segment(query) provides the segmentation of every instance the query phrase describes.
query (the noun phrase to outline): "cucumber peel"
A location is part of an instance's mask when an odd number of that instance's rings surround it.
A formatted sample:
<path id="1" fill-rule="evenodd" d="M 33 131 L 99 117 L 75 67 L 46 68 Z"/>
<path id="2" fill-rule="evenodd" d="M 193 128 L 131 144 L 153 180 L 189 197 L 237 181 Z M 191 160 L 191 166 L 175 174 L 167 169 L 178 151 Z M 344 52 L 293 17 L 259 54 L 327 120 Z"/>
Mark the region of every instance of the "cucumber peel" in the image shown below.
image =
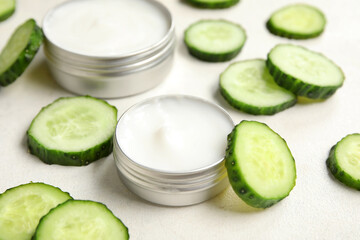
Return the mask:
<path id="1" fill-rule="evenodd" d="M 0 21 L 3 21 L 10 17 L 15 11 L 16 1 L 14 0 L 0 0 Z"/>
<path id="2" fill-rule="evenodd" d="M 360 134 L 356 133 L 354 134 L 350 134 L 346 136 L 333 146 L 330 151 L 329 156 L 326 161 L 327 167 L 334 177 L 342 183 L 350 187 L 355 189 L 360 190 Z"/>
<path id="3" fill-rule="evenodd" d="M 0 195 L 0 239 L 5 240 L 28 240 L 33 235 L 41 217 L 47 214 L 49 210 L 61 203 L 72 198 L 69 194 L 60 190 L 59 188 L 42 183 L 29 183 L 27 184 L 21 185 L 7 190 Z"/>
<path id="4" fill-rule="evenodd" d="M 77 166 L 86 165 L 94 161 L 107 156 L 112 152 L 113 146 L 113 134 L 115 130 L 117 119 L 117 109 L 105 101 L 88 96 L 81 96 L 77 97 L 68 97 L 60 98 L 42 109 L 34 119 L 31 124 L 27 132 L 28 140 L 28 145 L 30 152 L 38 157 L 44 162 L 48 164 L 53 164 Z"/>
<path id="5" fill-rule="evenodd" d="M 230 183 L 234 191 L 244 202 L 253 207 L 258 208 L 267 208 L 273 205 L 288 196 L 295 185 L 296 177 L 296 169 L 294 159 L 284 139 L 268 127 L 266 124 L 254 121 L 241 121 L 228 136 L 228 147 L 226 151 L 225 164 L 227 170 Z"/>
<path id="6" fill-rule="evenodd" d="M 25 71 L 27 67 L 33 59 L 38 51 L 43 41 L 43 34 L 41 28 L 36 24 L 35 20 L 30 19 L 18 27 L 12 35 L 0 54 L 0 86 L 6 86 L 12 83 Z"/>
<path id="7" fill-rule="evenodd" d="M 196 7 L 201 8 L 215 9 L 224 8 L 228 8 L 233 6 L 237 4 L 241 0 L 184 0 L 188 3 Z"/>

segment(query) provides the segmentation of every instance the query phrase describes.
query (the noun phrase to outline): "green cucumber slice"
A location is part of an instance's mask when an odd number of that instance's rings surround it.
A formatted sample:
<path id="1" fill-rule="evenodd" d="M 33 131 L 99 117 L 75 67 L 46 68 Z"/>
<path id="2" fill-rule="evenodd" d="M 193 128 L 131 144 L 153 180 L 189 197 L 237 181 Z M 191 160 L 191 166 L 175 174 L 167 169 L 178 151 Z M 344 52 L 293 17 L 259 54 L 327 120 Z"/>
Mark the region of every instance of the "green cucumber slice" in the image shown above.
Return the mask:
<path id="1" fill-rule="evenodd" d="M 10 84 L 16 80 L 25 70 L 32 60 L 36 54 L 42 43 L 43 39 L 43 34 L 41 28 L 37 26 L 35 20 L 29 19 L 15 30 L 10 39 L 5 46 L 0 54 L 0 86 L 6 86 Z"/>
<path id="2" fill-rule="evenodd" d="M 282 87 L 290 91 L 299 96 L 302 96 L 313 99 L 325 99 L 334 94 L 336 90 L 342 86 L 345 78 L 341 69 L 330 60 L 323 55 L 309 50 L 300 46 L 288 44 L 278 44 L 269 52 L 267 60 L 267 66 L 276 83 Z"/>
<path id="3" fill-rule="evenodd" d="M 15 4 L 16 6 L 15 0 L 0 0 L 0 21 L 3 21 L 10 17 L 15 11 Z"/>
<path id="4" fill-rule="evenodd" d="M 243 121 L 235 127 L 228 137 L 228 149 L 226 150 L 225 165 L 227 170 L 230 183 L 235 192 L 244 202 L 253 207 L 260 208 L 266 208 L 271 206 L 288 196 L 295 185 L 296 177 L 296 169 L 294 159 L 284 139 L 282 138 L 265 124 L 254 121 Z"/>
<path id="5" fill-rule="evenodd" d="M 342 183 L 350 187 L 355 189 L 360 190 L 360 134 L 357 133 L 348 135 L 342 139 L 335 145 L 331 149 L 328 158 L 326 162 L 328 168 L 335 178 L 339 180 Z"/>
<path id="6" fill-rule="evenodd" d="M 5 240 L 30 240 L 35 231 L 41 217 L 47 214 L 49 210 L 61 203 L 72 198 L 69 194 L 60 190 L 61 189 L 42 183 L 29 183 L 9 189 L 0 195 L 0 239 Z"/>
<path id="7" fill-rule="evenodd" d="M 237 4 L 240 0 L 186 0 L 188 3 L 196 7 L 202 8 L 215 9 L 224 8 L 228 8 Z"/>
<path id="8" fill-rule="evenodd" d="M 28 138 L 28 144 L 30 152 L 38 157 L 44 162 L 48 164 L 54 164 L 78 166 L 86 165 L 96 160 L 109 155 L 112 151 L 113 144 L 112 143 L 117 120 L 117 109 L 113 106 L 109 105 L 106 101 L 97 99 L 89 96 L 60 98 L 42 109 L 32 122 L 27 132 Z"/>
<path id="9" fill-rule="evenodd" d="M 106 206 L 98 202 L 79 200 L 68 200 L 68 201 L 51 210 L 48 214 L 41 219 L 32 240 L 57 240 L 74 239 L 99 240 L 97 239 L 116 240 L 129 239 L 128 229 Z"/>
<path id="10" fill-rule="evenodd" d="M 294 4 L 283 7 L 272 14 L 266 25 L 268 30 L 275 35 L 292 39 L 307 39 L 316 37 L 320 35 L 324 30 L 326 23 L 326 19 L 323 13 L 318 9 L 312 6 L 305 4 Z"/>
<path id="11" fill-rule="evenodd" d="M 201 60 L 212 62 L 218 62 L 227 61 L 237 56 L 241 50 L 246 40 L 246 34 L 244 29 L 240 25 L 224 20 L 201 20 L 194 23 L 187 28 L 185 32 L 184 40 L 190 54 Z"/>
<path id="12" fill-rule="evenodd" d="M 260 59 L 256 59 L 252 60 L 242 61 L 231 64 L 220 76 L 220 91 L 229 104 L 238 109 L 251 114 L 260 115 L 271 115 L 284 110 L 292 106 L 296 103 L 296 96 L 292 93 L 280 87 L 276 84 L 268 71 L 264 60 Z"/>

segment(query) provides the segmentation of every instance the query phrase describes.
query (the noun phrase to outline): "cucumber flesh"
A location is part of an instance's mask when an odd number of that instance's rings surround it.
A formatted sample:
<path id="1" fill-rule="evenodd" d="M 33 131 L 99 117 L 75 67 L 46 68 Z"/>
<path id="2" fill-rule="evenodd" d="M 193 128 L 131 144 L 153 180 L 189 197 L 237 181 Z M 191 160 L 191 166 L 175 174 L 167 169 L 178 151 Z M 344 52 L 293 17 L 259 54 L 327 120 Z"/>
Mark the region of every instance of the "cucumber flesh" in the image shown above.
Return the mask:
<path id="1" fill-rule="evenodd" d="M 25 70 L 32 60 L 36 54 L 42 43 L 43 39 L 43 35 L 42 30 L 38 27 L 34 19 L 29 19 L 15 30 L 15 31 L 12 35 L 0 54 L 0 86 L 6 86 L 10 84 L 16 80 Z"/>
<path id="2" fill-rule="evenodd" d="M 187 2 L 194 6 L 201 8 L 215 9 L 222 8 L 228 8 L 237 4 L 240 0 L 186 0 L 186 2 Z"/>
<path id="3" fill-rule="evenodd" d="M 304 4 L 295 4 L 286 6 L 278 10 L 272 14 L 266 25 L 269 31 L 274 34 L 280 36 L 288 38 L 297 39 L 304 39 L 313 38 L 319 36 L 324 30 L 326 24 L 326 20 L 324 14 L 318 9 L 312 6 Z"/>
<path id="4" fill-rule="evenodd" d="M 113 240 L 129 239 L 128 230 L 124 224 L 104 205 L 98 202 L 79 200 L 70 200 L 53 209 L 45 216 L 41 220 L 32 239 L 35 240 L 73 240 L 77 239 L 96 240 L 100 239 Z"/>
<path id="5" fill-rule="evenodd" d="M 212 62 L 218 62 L 227 61 L 237 56 L 237 55 L 241 50 L 246 40 L 246 34 L 244 30 L 240 25 L 224 20 L 201 20 L 189 26 L 186 30 L 184 40 L 187 47 L 191 55 L 201 60 Z"/>
<path id="6" fill-rule="evenodd" d="M 237 125 L 228 137 L 228 148 L 226 152 L 225 163 L 231 185 L 237 195 L 241 198 L 249 205 L 258 208 L 267 208 L 278 202 L 287 196 L 295 185 L 296 177 L 296 171 L 295 162 L 285 140 L 263 123 L 252 121 L 243 121 Z"/>
<path id="7" fill-rule="evenodd" d="M 276 46 L 269 52 L 267 60 L 267 66 L 276 83 L 282 87 L 287 89 L 297 95 L 315 99 L 324 99 L 330 97 L 338 88 L 342 86 L 345 78 L 343 73 L 339 67 L 323 55 L 309 50 L 300 46 L 288 44 L 280 44 Z"/>
<path id="8" fill-rule="evenodd" d="M 3 21 L 10 17 L 15 11 L 15 4 L 16 6 L 15 0 L 0 0 L 0 21 Z"/>
<path id="9" fill-rule="evenodd" d="M 5 240 L 29 240 L 34 233 L 41 217 L 47 214 L 49 210 L 61 203 L 71 198 L 69 194 L 61 191 L 60 189 L 43 183 L 29 183 L 9 189 L 0 195 L 0 239 Z"/>
<path id="10" fill-rule="evenodd" d="M 89 96 L 60 98 L 51 104 L 43 108 L 33 120 L 29 129 L 27 132 L 29 149 L 31 153 L 37 156 L 44 162 L 49 164 L 72 165 L 79 166 L 88 164 L 98 159 L 109 155 L 112 151 L 112 138 L 115 130 L 117 119 L 117 109 L 106 102 Z"/>
<path id="11" fill-rule="evenodd" d="M 254 60 L 242 61 L 231 64 L 220 76 L 220 90 L 225 99 L 229 102 L 229 104 L 245 112 L 252 114 L 256 114 L 271 115 L 284 110 L 292 106 L 296 103 L 296 96 L 292 93 L 278 86 L 274 81 L 272 77 L 269 73 L 266 67 L 265 61 L 260 59 L 256 59 Z"/>
<path id="12" fill-rule="evenodd" d="M 335 145 L 331 149 L 328 158 L 326 162 L 329 169 L 332 174 L 337 179 L 344 184 L 350 187 L 355 189 L 360 190 L 360 134 L 350 134 L 345 137 Z"/>

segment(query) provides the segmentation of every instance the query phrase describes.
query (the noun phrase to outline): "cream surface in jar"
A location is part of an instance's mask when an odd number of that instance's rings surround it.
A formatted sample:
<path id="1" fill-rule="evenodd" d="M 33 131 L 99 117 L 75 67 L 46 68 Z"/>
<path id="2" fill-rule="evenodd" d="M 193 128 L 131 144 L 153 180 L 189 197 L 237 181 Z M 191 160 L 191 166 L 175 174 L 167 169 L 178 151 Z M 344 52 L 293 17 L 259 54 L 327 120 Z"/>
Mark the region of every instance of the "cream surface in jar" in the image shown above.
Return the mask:
<path id="1" fill-rule="evenodd" d="M 169 28 L 169 23 L 166 18 L 165 13 L 150 1 L 142 0 L 76 0 L 65 3 L 54 9 L 47 16 L 43 24 L 46 36 L 52 43 L 68 51 L 84 55 L 106 57 L 124 55 L 148 48 L 159 42 L 166 34 Z"/>
<path id="2" fill-rule="evenodd" d="M 233 123 L 230 117 L 220 108 L 203 100 L 191 97 L 173 96 L 168 97 L 160 97 L 138 104 L 128 110 L 121 118 L 118 124 L 116 132 L 116 137 L 119 146 L 124 154 L 133 161 L 143 166 L 165 172 L 187 172 L 196 170 L 219 163 L 223 158 L 225 153 L 227 136 L 231 131 L 233 127 Z"/>

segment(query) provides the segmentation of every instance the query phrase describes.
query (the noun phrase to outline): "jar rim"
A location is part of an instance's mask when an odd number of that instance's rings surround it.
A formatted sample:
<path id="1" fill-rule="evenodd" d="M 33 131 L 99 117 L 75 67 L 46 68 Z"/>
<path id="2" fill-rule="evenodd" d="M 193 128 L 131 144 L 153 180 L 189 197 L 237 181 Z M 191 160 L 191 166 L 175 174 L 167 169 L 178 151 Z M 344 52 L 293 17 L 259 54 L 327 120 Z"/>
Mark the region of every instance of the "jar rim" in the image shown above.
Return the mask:
<path id="1" fill-rule="evenodd" d="M 56 54 L 60 54 L 67 59 L 73 59 L 76 61 L 82 60 L 91 62 L 102 61 L 111 61 L 115 60 L 122 61 L 126 62 L 133 59 L 143 58 L 157 50 L 163 46 L 169 44 L 174 37 L 175 31 L 175 26 L 173 18 L 169 10 L 161 3 L 155 0 L 142 0 L 149 2 L 155 6 L 165 14 L 169 27 L 165 35 L 157 42 L 147 47 L 129 52 L 124 54 L 114 55 L 90 55 L 70 51 L 58 45 L 49 39 L 47 32 L 46 23 L 53 13 L 55 11 L 65 5 L 75 1 L 87 1 L 85 0 L 75 0 L 73 1 L 67 1 L 58 5 L 47 12 L 44 18 L 42 23 L 44 36 L 48 46 L 48 49 Z"/>
<path id="2" fill-rule="evenodd" d="M 143 105 L 149 102 L 169 98 L 182 98 L 189 99 L 202 102 L 211 106 L 218 111 L 222 112 L 229 122 L 231 122 L 233 126 L 235 125 L 232 119 L 228 113 L 223 108 L 216 104 L 202 98 L 197 97 L 189 95 L 175 94 L 168 94 L 166 95 L 162 95 L 149 98 L 139 102 L 133 105 L 124 112 L 119 119 L 115 130 L 114 139 L 114 155 L 123 155 L 123 156 L 129 164 L 137 167 L 146 171 L 156 173 L 162 176 L 174 177 L 181 176 L 183 177 L 188 176 L 192 176 L 200 174 L 210 170 L 222 163 L 224 161 L 224 157 L 208 165 L 198 168 L 190 170 L 184 171 L 166 171 L 158 169 L 143 165 L 130 158 L 123 150 L 120 145 L 117 136 L 117 132 L 123 117 L 131 111 L 142 106 Z"/>

